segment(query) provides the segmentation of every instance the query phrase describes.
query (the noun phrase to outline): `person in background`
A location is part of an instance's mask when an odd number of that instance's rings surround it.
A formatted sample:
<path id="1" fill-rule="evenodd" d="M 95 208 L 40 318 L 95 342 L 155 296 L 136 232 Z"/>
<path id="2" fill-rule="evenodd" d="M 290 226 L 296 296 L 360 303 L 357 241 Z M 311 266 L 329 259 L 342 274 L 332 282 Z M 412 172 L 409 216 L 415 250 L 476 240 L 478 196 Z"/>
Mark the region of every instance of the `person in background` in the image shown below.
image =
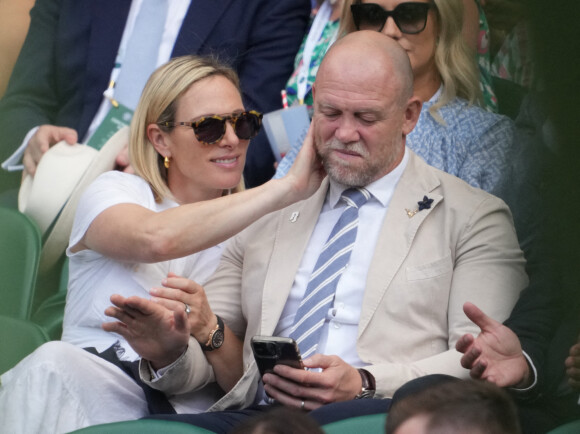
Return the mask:
<path id="1" fill-rule="evenodd" d="M 319 2 L 319 6 L 313 19 L 309 30 L 302 43 L 294 62 L 294 71 L 288 81 L 285 89 L 289 106 L 296 104 L 306 104 L 309 110 L 310 117 L 312 117 L 312 107 L 313 103 L 312 88 L 320 63 L 326 52 L 337 38 L 339 26 L 339 19 L 342 9 L 342 0 L 325 0 Z"/>
<path id="2" fill-rule="evenodd" d="M 501 45 L 496 48 L 491 66 L 492 75 L 514 83 L 526 90 L 540 90 L 543 86 L 537 79 L 533 50 L 534 41 L 530 34 L 530 11 L 529 4 L 520 0 L 486 0 L 485 7 L 495 28 L 495 32 Z"/>
<path id="3" fill-rule="evenodd" d="M 464 18 L 462 32 L 467 43 L 474 51 L 476 56 L 480 77 L 480 86 L 482 93 L 483 103 L 483 107 L 494 113 L 498 111 L 498 102 L 493 88 L 491 71 L 490 40 L 490 31 L 489 26 L 481 0 L 463 0 L 464 12 Z"/>
<path id="4" fill-rule="evenodd" d="M 434 434 L 438 433 L 455 434 L 521 434 L 515 404 L 506 392 L 494 385 L 474 380 L 460 380 L 453 377 L 433 376 L 429 387 L 424 387 L 424 379 L 412 380 L 396 392 L 386 421 L 386 434 Z"/>
<path id="5" fill-rule="evenodd" d="M 512 390 L 516 399 L 522 427 L 526 433 L 544 433 L 570 421 L 580 419 L 580 315 L 580 288 L 566 285 L 564 280 L 552 279 L 538 279 L 532 276 L 532 285 L 523 292 L 509 318 L 502 324 L 490 318 L 475 305 L 467 304 L 463 307 L 467 315 L 482 331 L 476 336 L 465 335 L 457 343 L 457 350 L 465 354 L 461 360 L 462 366 L 468 369 L 473 378 L 482 379 Z"/>
<path id="6" fill-rule="evenodd" d="M 261 114 L 244 108 L 236 72 L 211 59 L 186 56 L 175 58 L 155 71 L 146 85 L 131 125 L 130 142 L 131 159 L 136 175 L 115 171 L 107 172 L 95 180 L 83 194 L 78 207 L 67 253 L 70 259 L 68 289 L 62 340 L 44 345 L 1 378 L 0 401 L 4 414 L 0 423 L 5 432 L 69 431 L 93 424 L 138 418 L 151 412 L 204 411 L 238 380 L 241 373 L 241 342 L 213 313 L 200 286 L 192 280 L 204 282 L 217 266 L 222 250 L 221 243 L 265 214 L 307 197 L 318 188 L 321 176 L 313 148 L 305 149 L 302 160 L 287 178 L 269 182 L 253 189 L 231 194 L 240 185 L 245 158 L 250 141 L 259 132 Z M 116 292 L 130 296 L 151 297 L 180 328 L 188 343 L 203 348 L 214 369 L 200 370 L 207 387 L 170 401 L 136 381 L 140 345 L 130 346 L 122 335 L 110 333 L 101 328 L 111 295 Z M 221 328 L 223 347 L 205 345 L 219 324 Z M 152 365 L 160 369 L 167 358 L 176 358 L 183 352 L 181 348 L 178 355 L 169 351 Z M 109 396 L 118 397 L 119 402 L 105 400 L 94 406 L 93 398 Z M 32 396 L 35 403 L 34 408 L 24 405 Z M 54 400 L 54 396 L 66 396 L 71 399 Z"/>
<path id="7" fill-rule="evenodd" d="M 430 165 L 460 178 L 473 186 L 491 192 L 500 179 L 517 144 L 513 141 L 514 125 L 509 118 L 488 112 L 477 105 L 481 98 L 478 68 L 474 57 L 461 33 L 464 18 L 462 0 L 443 0 L 411 2 L 400 0 L 377 0 L 373 2 L 358 0 L 345 0 L 343 9 L 340 34 L 366 29 L 381 32 L 398 42 L 409 56 L 413 70 L 415 95 L 424 102 L 418 124 L 408 136 L 407 145 Z M 283 176 L 289 168 L 299 149 L 299 145 L 292 148 L 278 166 L 276 177 Z"/>
<path id="8" fill-rule="evenodd" d="M 281 107 L 280 92 L 292 71 L 292 63 L 306 29 L 310 10 L 310 0 L 259 1 L 227 0 L 223 2 L 162 0 L 150 1 L 126 0 L 107 0 L 94 3 L 89 7 L 75 0 L 37 0 L 31 12 L 31 26 L 14 70 L 12 79 L 0 104 L 0 162 L 12 155 L 2 166 L 11 170 L 18 170 L 21 156 L 25 171 L 33 176 L 38 163 L 48 148 L 59 141 L 89 143 L 106 134 L 134 110 L 145 81 L 155 68 L 173 57 L 188 54 L 215 55 L 232 66 L 240 75 L 244 104 L 266 113 Z M 274 159 L 265 135 L 261 133 L 254 140 L 249 150 L 245 172 L 246 186 L 257 186 L 272 177 Z M 120 154 L 117 161 L 120 168 L 127 168 L 128 160 L 125 152 Z"/>
<path id="9" fill-rule="evenodd" d="M 275 407 L 272 410 L 251 418 L 233 430 L 230 434 L 294 434 L 298 433 L 319 434 L 324 434 L 322 428 L 311 418 L 305 413 L 299 410 L 286 407 Z"/>
<path id="10" fill-rule="evenodd" d="M 3 96 L 5 91 L 15 63 L 29 27 L 29 12 L 34 4 L 35 0 L 3 0 L 0 5 L 2 12 L 0 15 L 0 59 L 3 59 L 0 63 L 0 99 Z M 15 196 L 15 192 L 7 192 L 6 190 L 18 185 L 21 178 L 21 174 L 8 172 L 4 170 L 0 170 L 0 205 L 5 206 L 14 206 Z"/>
<path id="11" fill-rule="evenodd" d="M 548 247 L 540 251 L 545 259 L 549 258 L 557 266 L 558 280 L 547 279 L 538 285 L 532 275 L 531 284 L 538 290 L 535 297 L 526 296 L 527 290 L 520 297 L 516 324 L 516 307 L 512 313 L 509 327 L 498 326 L 497 331 L 518 331 L 509 339 L 502 338 L 498 343 L 516 343 L 513 360 L 519 365 L 524 349 L 536 367 L 538 383 L 518 403 L 522 417 L 529 416 L 527 420 L 531 426 L 543 418 L 542 425 L 536 424 L 530 432 L 547 432 L 558 424 L 553 419 L 571 410 L 578 411 L 579 394 L 577 386 L 580 379 L 578 373 L 578 336 L 579 306 L 580 276 L 578 272 L 580 235 L 580 226 L 576 217 L 580 212 L 580 194 L 577 170 L 580 153 L 578 138 L 580 134 L 579 112 L 578 59 L 570 44 L 580 40 L 580 27 L 576 25 L 580 16 L 580 4 L 576 2 L 552 3 L 548 12 L 544 1 L 534 0 L 525 3 L 533 43 L 532 59 L 538 67 L 536 81 L 542 84 L 543 95 L 540 104 L 551 124 L 550 129 L 554 137 L 555 155 L 550 158 L 550 170 L 539 180 L 543 190 L 539 207 L 530 208 L 531 213 L 543 212 L 549 219 L 540 223 L 547 234 Z M 529 368 L 516 370 L 510 382 L 518 382 Z M 476 347 L 481 337 L 489 334 L 474 335 Z M 557 301 L 555 310 L 544 305 L 552 305 Z M 546 420 L 549 426 L 542 431 Z M 502 15 L 510 20 L 513 15 Z M 561 428 L 569 433 L 572 428 Z M 543 123 L 537 122 L 536 126 L 543 127 Z M 515 3 L 499 0 L 503 4 Z M 493 365 L 489 358 L 488 369 Z M 522 408 L 529 408 L 527 412 L 522 412 Z"/>

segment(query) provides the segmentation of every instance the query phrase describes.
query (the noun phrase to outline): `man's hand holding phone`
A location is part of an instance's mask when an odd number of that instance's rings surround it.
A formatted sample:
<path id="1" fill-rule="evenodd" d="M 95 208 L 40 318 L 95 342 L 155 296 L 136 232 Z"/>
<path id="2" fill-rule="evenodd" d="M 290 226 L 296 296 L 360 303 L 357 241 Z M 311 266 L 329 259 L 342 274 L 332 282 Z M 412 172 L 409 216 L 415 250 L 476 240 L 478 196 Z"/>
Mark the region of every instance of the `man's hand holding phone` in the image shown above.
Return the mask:
<path id="1" fill-rule="evenodd" d="M 357 369 L 348 364 L 338 357 L 317 354 L 303 361 L 304 368 L 320 368 L 323 372 L 315 372 L 291 367 L 280 364 L 274 365 L 273 372 L 264 374 L 262 378 L 266 393 L 277 402 L 289 406 L 309 410 L 313 410 L 325 404 L 353 399 L 361 392 L 362 384 L 361 377 Z"/>

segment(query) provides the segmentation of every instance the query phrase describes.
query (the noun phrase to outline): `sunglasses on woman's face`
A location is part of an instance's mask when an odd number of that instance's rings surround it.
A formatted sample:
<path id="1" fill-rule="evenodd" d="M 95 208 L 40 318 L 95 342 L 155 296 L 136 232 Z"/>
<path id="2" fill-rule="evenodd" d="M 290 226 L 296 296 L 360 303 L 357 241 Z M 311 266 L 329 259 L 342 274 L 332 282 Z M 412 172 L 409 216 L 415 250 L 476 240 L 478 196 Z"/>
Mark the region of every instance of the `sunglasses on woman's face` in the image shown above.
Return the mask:
<path id="1" fill-rule="evenodd" d="M 260 112 L 252 111 L 233 114 L 228 116 L 219 115 L 215 115 L 203 117 L 194 122 L 163 122 L 159 124 L 167 127 L 178 126 L 187 126 L 192 128 L 198 141 L 204 144 L 210 145 L 219 142 L 225 134 L 226 130 L 226 122 L 230 122 L 238 138 L 244 140 L 248 140 L 256 136 L 260 130 L 263 116 Z"/>
<path id="2" fill-rule="evenodd" d="M 409 34 L 416 34 L 422 32 L 425 28 L 429 10 L 433 5 L 432 3 L 412 2 L 398 4 L 392 11 L 388 11 L 379 5 L 374 3 L 355 4 L 351 5 L 351 11 L 356 29 L 359 30 L 373 30 L 381 32 L 385 25 L 388 18 L 392 17 L 395 23 L 402 33 Z"/>

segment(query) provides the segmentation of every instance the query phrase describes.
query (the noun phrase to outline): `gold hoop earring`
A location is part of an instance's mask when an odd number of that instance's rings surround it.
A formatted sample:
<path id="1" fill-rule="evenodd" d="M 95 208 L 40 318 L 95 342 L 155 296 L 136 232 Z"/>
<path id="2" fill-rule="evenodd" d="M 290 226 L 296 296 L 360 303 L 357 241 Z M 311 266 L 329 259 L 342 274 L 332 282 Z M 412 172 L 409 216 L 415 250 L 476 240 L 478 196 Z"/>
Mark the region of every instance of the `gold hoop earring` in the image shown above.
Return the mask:
<path id="1" fill-rule="evenodd" d="M 170 161 L 169 157 L 166 156 L 164 159 L 164 165 L 166 169 L 169 169 L 170 165 Z"/>

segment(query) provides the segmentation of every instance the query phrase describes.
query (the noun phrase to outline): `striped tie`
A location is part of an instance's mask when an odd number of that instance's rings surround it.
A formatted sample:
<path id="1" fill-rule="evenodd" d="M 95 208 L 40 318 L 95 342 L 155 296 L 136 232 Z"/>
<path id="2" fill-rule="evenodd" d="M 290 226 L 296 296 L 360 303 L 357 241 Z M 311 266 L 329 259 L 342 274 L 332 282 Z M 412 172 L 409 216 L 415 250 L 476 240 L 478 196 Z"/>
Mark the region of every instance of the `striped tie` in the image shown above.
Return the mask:
<path id="1" fill-rule="evenodd" d="M 356 239 L 358 222 L 358 210 L 372 195 L 363 188 L 352 188 L 343 192 L 341 198 L 346 202 L 347 206 L 334 227 L 318 259 L 295 317 L 295 322 L 289 335 L 297 341 L 303 358 L 309 357 L 316 352 L 327 313 L 332 304 L 338 282 L 349 261 L 352 250 Z"/>

